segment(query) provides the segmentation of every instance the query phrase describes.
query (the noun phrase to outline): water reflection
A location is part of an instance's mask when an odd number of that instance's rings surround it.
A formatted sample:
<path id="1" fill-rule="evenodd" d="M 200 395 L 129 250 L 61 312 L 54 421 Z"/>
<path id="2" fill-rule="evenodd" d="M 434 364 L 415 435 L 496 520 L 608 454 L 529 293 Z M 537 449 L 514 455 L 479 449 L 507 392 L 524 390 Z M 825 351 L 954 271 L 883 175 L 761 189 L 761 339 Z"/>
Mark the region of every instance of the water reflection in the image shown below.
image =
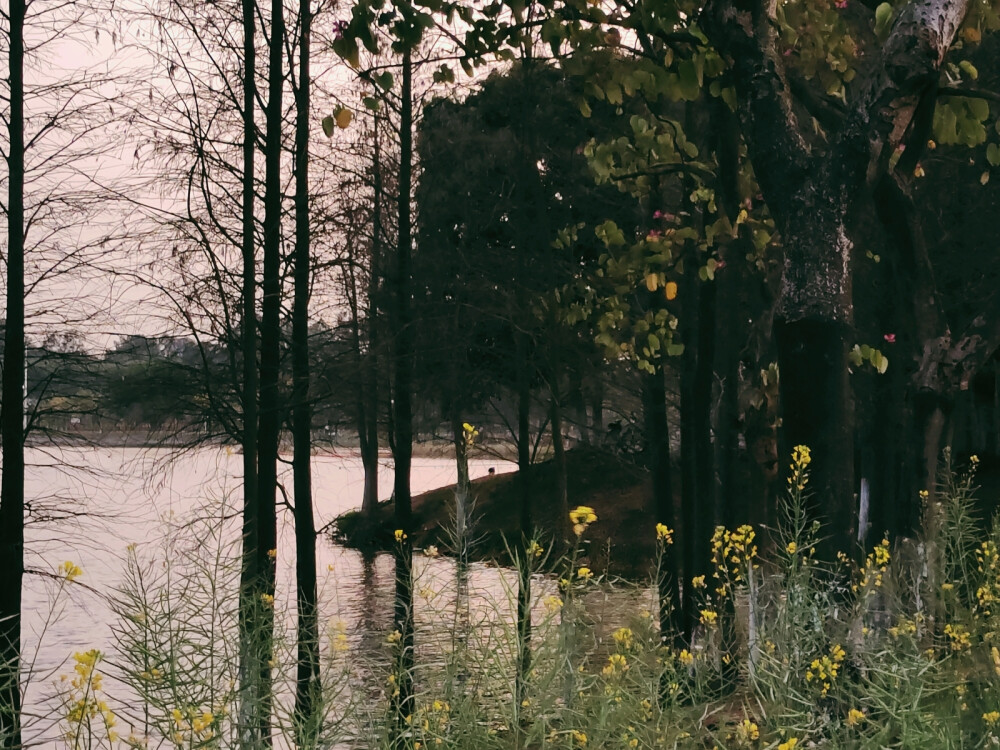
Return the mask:
<path id="1" fill-rule="evenodd" d="M 35 747 L 53 747 L 59 721 L 52 700 L 59 673 L 72 671 L 65 662 L 73 652 L 96 648 L 112 653 L 114 617 L 107 598 L 122 586 L 127 544 L 135 542 L 137 554 L 159 566 L 172 545 L 165 538 L 171 528 L 187 550 L 214 537 L 213 543 L 237 556 L 241 456 L 224 450 L 199 450 L 165 466 L 162 453 L 133 449 L 63 449 L 58 452 L 33 450 L 34 466 L 27 475 L 29 493 L 57 498 L 76 515 L 73 522 L 34 524 L 28 530 L 29 567 L 51 573 L 62 561 L 71 560 L 85 570 L 79 585 L 68 587 L 48 575 L 32 575 L 26 580 L 24 642 L 34 671 L 26 692 L 27 730 Z M 416 690 L 475 700 L 495 708 L 498 715 L 510 711 L 515 660 L 516 574 L 479 562 L 465 563 L 418 553 L 413 560 Z M 342 667 L 341 699 L 377 708 L 393 654 L 386 638 L 392 632 L 395 578 L 392 554 L 364 554 L 332 544 L 323 537 L 317 547 L 321 621 L 327 623 L 326 657 Z M 365 474 L 356 455 L 314 457 L 317 527 L 321 528 L 338 514 L 360 504 Z M 612 592 L 595 589 L 580 602 L 596 624 L 597 635 L 608 634 L 631 613 L 648 608 L 647 593 L 630 589 Z M 289 514 L 282 514 L 279 529 L 278 608 L 286 614 L 285 629 L 294 632 L 294 531 Z M 414 493 L 455 482 L 454 463 L 445 459 L 415 459 L 412 473 Z M 558 593 L 553 579 L 539 575 L 533 578 L 533 620 L 540 625 L 536 640 L 540 643 L 548 637 L 542 624 L 559 625 L 545 606 L 545 599 Z M 493 460 L 469 462 L 473 479 L 496 465 L 501 472 L 511 468 Z M 382 495 L 388 496 L 393 482 L 388 460 L 378 476 Z M 107 685 L 111 698 L 128 703 L 128 692 L 114 683 Z M 207 526 L 189 525 L 195 517 L 214 519 Z M 534 663 L 543 668 L 548 657 L 542 650 Z M 211 528 L 192 539 L 191 529 Z"/>

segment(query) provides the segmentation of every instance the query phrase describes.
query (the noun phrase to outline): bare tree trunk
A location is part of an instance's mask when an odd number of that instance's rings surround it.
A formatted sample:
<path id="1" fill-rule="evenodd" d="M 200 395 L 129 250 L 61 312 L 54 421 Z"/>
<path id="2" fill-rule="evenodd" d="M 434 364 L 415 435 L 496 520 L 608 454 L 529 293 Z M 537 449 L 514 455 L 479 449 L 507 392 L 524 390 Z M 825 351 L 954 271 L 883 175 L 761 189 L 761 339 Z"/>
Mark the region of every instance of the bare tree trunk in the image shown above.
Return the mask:
<path id="1" fill-rule="evenodd" d="M 525 559 L 519 569 L 517 599 L 517 634 L 518 652 L 516 662 L 515 687 L 515 701 L 519 707 L 526 696 L 526 679 L 530 670 L 532 629 L 531 616 L 531 580 L 528 570 L 529 566 L 526 557 L 526 549 L 534 533 L 534 526 L 532 509 L 530 431 L 530 377 L 526 335 L 518 330 L 515 334 L 515 351 L 517 374 L 518 423 L 517 445 L 518 459 L 519 513 L 521 538 L 520 548 Z"/>
<path id="2" fill-rule="evenodd" d="M 400 656 L 397 678 L 398 694 L 393 697 L 395 732 L 394 743 L 396 747 L 406 747 L 411 743 L 407 738 L 407 718 L 413 714 L 414 700 L 412 679 L 414 639 L 411 526 L 412 522 L 410 479 L 413 434 L 412 417 L 412 381 L 414 334 L 412 317 L 411 284 L 412 275 L 411 204 L 413 147 L 412 140 L 413 116 L 411 51 L 403 51 L 400 121 L 400 157 L 398 195 L 398 242 L 396 262 L 393 277 L 393 313 L 392 328 L 395 333 L 393 406 L 395 526 L 404 533 L 403 539 L 396 545 L 394 623 L 399 635 Z"/>
<path id="3" fill-rule="evenodd" d="M 556 522 L 553 527 L 554 545 L 561 545 L 568 538 L 570 533 L 567 464 L 563 433 L 562 410 L 558 385 L 551 385 L 550 415 L 553 450 L 553 460 L 556 477 Z M 556 375 L 551 377 L 555 381 Z"/>
<path id="4" fill-rule="evenodd" d="M 0 633 L 0 748 L 20 749 L 21 745 L 21 713 L 20 674 L 22 582 L 24 570 L 24 377 L 25 365 L 24 310 L 24 171 L 24 38 L 25 0 L 11 0 L 9 7 L 9 49 L 8 58 L 10 89 L 7 217 L 8 233 L 6 253 L 6 319 L 5 323 L 0 428 L 3 464 L 0 485 Z"/>
<path id="5" fill-rule="evenodd" d="M 653 496 L 653 516 L 657 523 L 663 524 L 672 530 L 677 530 L 671 479 L 670 445 L 666 393 L 663 369 L 657 369 L 654 373 L 644 374 L 642 378 L 642 387 L 647 467 L 652 472 Z M 673 545 L 666 545 L 664 552 L 663 569 L 658 579 L 659 619 L 661 643 L 665 643 L 667 638 L 676 631 L 680 602 L 676 558 Z"/>
<path id="6" fill-rule="evenodd" d="M 455 495 L 455 541 L 457 546 L 456 550 L 460 568 L 463 570 L 468 561 L 468 529 L 470 510 L 471 485 L 469 473 L 468 456 L 468 438 L 456 402 L 453 398 L 450 405 L 452 430 L 455 453 L 457 476 Z"/>
<path id="7" fill-rule="evenodd" d="M 292 323 L 293 407 L 293 475 L 295 515 L 297 607 L 297 670 L 295 712 L 298 750 L 316 747 L 320 728 L 317 712 L 322 700 L 319 666 L 319 636 L 317 594 L 316 535 L 311 481 L 312 413 L 310 398 L 309 341 L 310 251 L 309 174 L 310 55 L 312 14 L 309 0 L 300 0 L 299 74 L 296 95 L 295 167 L 295 242 L 293 318 Z"/>
<path id="8" fill-rule="evenodd" d="M 268 553 L 276 547 L 276 514 L 277 468 L 281 425 L 279 380 L 280 376 L 281 244 L 282 195 L 281 178 L 283 71 L 285 29 L 283 2 L 272 0 L 268 71 L 268 100 L 266 108 L 264 247 L 263 260 L 260 379 L 258 523 L 259 527 L 257 554 L 262 577 L 258 584 L 258 597 L 272 602 L 275 591 L 275 561 Z M 258 724 L 261 740 L 268 747 L 271 743 L 271 662 L 273 651 L 273 608 L 258 605 L 260 616 L 254 635 L 258 638 L 260 686 Z"/>
<path id="9" fill-rule="evenodd" d="M 376 113 L 373 131 L 373 187 L 372 238 L 367 289 L 367 309 L 365 318 L 366 332 L 366 349 L 362 352 L 357 311 L 355 311 L 355 326 L 356 342 L 361 364 L 361 372 L 359 392 L 359 444 L 364 472 L 364 484 L 362 504 L 362 517 L 368 529 L 366 536 L 377 527 L 378 489 L 378 405 L 379 379 L 377 346 L 378 330 L 378 296 L 379 278 L 382 254 L 382 201 L 383 197 L 381 152 L 379 134 L 379 119 Z"/>
<path id="10" fill-rule="evenodd" d="M 242 0 L 244 72 L 243 89 L 242 260 L 242 328 L 241 332 L 243 385 L 242 393 L 243 421 L 242 449 L 243 453 L 243 543 L 239 610 L 240 632 L 239 667 L 240 689 L 240 743 L 245 750 L 255 747 L 256 728 L 252 726 L 257 700 L 257 675 L 260 669 L 256 664 L 253 614 L 258 604 L 254 599 L 262 573 L 257 566 L 259 561 L 258 472 L 258 402 L 257 322 L 256 313 L 255 184 L 256 126 L 254 114 L 256 91 L 255 4 L 253 0 Z"/>

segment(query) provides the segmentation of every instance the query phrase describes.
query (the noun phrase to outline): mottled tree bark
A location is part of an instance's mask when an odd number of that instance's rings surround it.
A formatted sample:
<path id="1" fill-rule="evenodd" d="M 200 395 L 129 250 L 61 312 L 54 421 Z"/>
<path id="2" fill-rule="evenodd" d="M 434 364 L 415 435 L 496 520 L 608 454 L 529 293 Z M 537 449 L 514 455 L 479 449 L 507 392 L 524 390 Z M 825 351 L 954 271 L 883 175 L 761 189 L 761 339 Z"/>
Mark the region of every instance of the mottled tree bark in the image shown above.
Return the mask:
<path id="1" fill-rule="evenodd" d="M 762 191 L 781 234 L 785 255 L 775 330 L 779 353 L 784 450 L 800 442 L 813 448 L 812 487 L 817 514 L 825 522 L 823 556 L 851 547 L 854 510 L 853 404 L 847 369 L 848 336 L 853 324 L 851 261 L 856 243 L 864 239 L 864 227 L 857 222 L 859 201 L 870 200 L 871 189 L 888 170 L 889 158 L 912 121 L 923 96 L 935 92 L 939 68 L 968 9 L 970 0 L 915 0 L 901 9 L 878 59 L 858 86 L 857 103 L 830 137 L 828 148 L 813 153 L 804 140 L 805 127 L 795 116 L 772 21 L 773 3 L 712 0 L 704 10 L 703 25 L 715 46 L 730 64 L 736 89 L 741 130 Z"/>

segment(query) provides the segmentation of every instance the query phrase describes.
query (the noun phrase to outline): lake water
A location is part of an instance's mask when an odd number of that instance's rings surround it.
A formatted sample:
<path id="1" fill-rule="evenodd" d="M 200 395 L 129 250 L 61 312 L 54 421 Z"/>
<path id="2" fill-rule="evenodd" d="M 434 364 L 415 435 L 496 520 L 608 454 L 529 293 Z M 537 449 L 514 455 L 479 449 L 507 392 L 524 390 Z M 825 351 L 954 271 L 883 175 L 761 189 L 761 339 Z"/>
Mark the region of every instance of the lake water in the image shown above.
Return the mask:
<path id="1" fill-rule="evenodd" d="M 130 544 L 137 558 L 155 566 L 178 552 L 177 539 L 188 549 L 223 544 L 232 553 L 238 540 L 242 458 L 236 451 L 212 448 L 172 456 L 168 451 L 128 448 L 31 448 L 27 453 L 26 486 L 35 514 L 45 520 L 31 523 L 26 534 L 26 563 L 31 573 L 25 578 L 23 639 L 26 666 L 30 671 L 25 702 L 25 741 L 37 747 L 56 747 L 60 712 L 53 709 L 62 674 L 72 673 L 72 653 L 95 648 L 113 655 L 116 619 L 109 601 L 122 584 Z M 365 560 L 358 552 L 334 544 L 322 533 L 317 546 L 322 623 L 339 628 L 349 639 L 351 654 L 378 659 L 392 622 L 393 560 L 388 554 Z M 452 559 L 417 556 L 413 565 L 419 593 L 415 602 L 419 650 L 440 653 L 433 641 L 444 632 L 442 618 L 454 619 L 455 569 Z M 317 529 L 325 526 L 339 514 L 360 505 L 364 474 L 358 455 L 345 451 L 342 455 L 317 455 L 312 462 Z M 470 567 L 468 609 L 470 628 L 489 638 L 496 618 L 512 621 L 511 598 L 517 581 L 511 572 L 477 563 Z M 290 512 L 284 511 L 279 522 L 277 610 L 294 614 L 294 530 Z M 457 477 L 452 459 L 418 458 L 413 461 L 412 484 L 414 494 L 453 483 Z M 513 470 L 514 465 L 490 459 L 470 461 L 471 477 L 484 476 L 492 466 L 500 473 Z M 58 574 L 58 566 L 68 560 L 84 570 L 77 583 L 68 585 Z M 392 486 L 391 459 L 385 458 L 379 469 L 380 496 L 389 496 Z M 106 684 L 109 696 L 127 704 L 127 691 L 112 679 Z M 553 584 L 541 578 L 536 589 L 538 608 Z M 616 606 L 599 596 L 587 608 Z M 486 653 L 501 654 L 499 644 L 480 644 Z M 285 466 L 282 477 L 291 491 L 291 466 Z"/>

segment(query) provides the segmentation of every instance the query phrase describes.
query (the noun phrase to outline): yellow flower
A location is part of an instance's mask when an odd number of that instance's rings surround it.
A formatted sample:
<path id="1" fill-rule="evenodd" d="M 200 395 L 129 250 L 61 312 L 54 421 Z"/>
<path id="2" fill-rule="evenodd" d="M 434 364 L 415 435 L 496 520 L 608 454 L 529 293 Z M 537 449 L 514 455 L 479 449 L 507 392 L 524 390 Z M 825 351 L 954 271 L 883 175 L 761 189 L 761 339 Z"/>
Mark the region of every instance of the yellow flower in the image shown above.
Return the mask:
<path id="1" fill-rule="evenodd" d="M 268 550 L 267 555 L 271 560 L 276 559 L 277 555 L 277 549 L 275 548 L 273 549 Z"/>
<path id="2" fill-rule="evenodd" d="M 672 537 L 673 531 L 663 523 L 657 523 L 655 528 L 657 540 L 666 544 L 672 544 Z"/>
<path id="3" fill-rule="evenodd" d="M 952 583 L 946 583 L 948 582 L 941 584 L 941 590 L 944 591 L 949 591 L 953 590 L 954 586 Z"/>
<path id="4" fill-rule="evenodd" d="M 758 725 L 746 718 L 736 726 L 735 736 L 739 745 L 748 745 L 758 740 L 760 735 Z"/>
<path id="5" fill-rule="evenodd" d="M 431 558 L 435 558 L 439 556 L 439 552 L 438 548 L 434 545 L 430 545 L 423 549 L 424 556 Z"/>
<path id="6" fill-rule="evenodd" d="M 266 593 L 261 593 L 260 598 L 262 602 L 265 606 L 273 606 L 274 602 L 274 596 Z"/>
<path id="7" fill-rule="evenodd" d="M 700 610 L 700 620 L 702 624 L 710 626 L 714 625 L 717 621 L 718 615 L 714 610 L 708 609 Z"/>
<path id="8" fill-rule="evenodd" d="M 706 583 L 704 574 L 699 576 L 692 577 L 691 584 L 694 589 L 699 589 L 706 588 Z"/>
<path id="9" fill-rule="evenodd" d="M 777 750 L 793 750 L 798 744 L 798 738 L 791 738 L 783 743 L 779 743 Z"/>
<path id="10" fill-rule="evenodd" d="M 854 727 L 858 725 L 866 719 L 864 712 L 857 709 L 853 708 L 849 710 L 846 719 L 846 724 L 850 727 Z"/>
<path id="11" fill-rule="evenodd" d="M 577 577 L 583 580 L 589 580 L 593 575 L 592 571 L 588 567 L 584 566 L 578 569 L 577 573 Z"/>
<path id="12" fill-rule="evenodd" d="M 689 666 L 693 664 L 694 660 L 694 656 L 686 649 L 684 649 L 679 653 L 678 658 L 682 665 Z"/>
<path id="13" fill-rule="evenodd" d="M 983 714 L 982 717 L 983 719 L 988 725 L 993 726 L 1000 722 L 1000 711 L 995 710 Z"/>
<path id="14" fill-rule="evenodd" d="M 790 555 L 794 555 L 797 551 L 797 545 L 795 541 L 790 541 L 786 546 L 786 552 Z"/>
<path id="15" fill-rule="evenodd" d="M 574 531 L 576 531 L 578 526 L 582 526 L 584 530 L 586 526 L 598 520 L 593 508 L 587 506 L 580 506 L 569 512 L 570 521 L 574 524 Z M 579 530 L 576 535 L 581 535 L 582 530 Z"/>
<path id="16" fill-rule="evenodd" d="M 398 643 L 401 639 L 401 634 L 399 630 L 395 630 L 387 636 L 387 642 L 392 644 L 393 643 Z"/>
<path id="17" fill-rule="evenodd" d="M 620 647 L 626 650 L 632 649 L 633 641 L 633 633 L 631 629 L 627 627 L 622 627 L 613 632 L 613 638 Z"/>
<path id="18" fill-rule="evenodd" d="M 402 543 L 407 537 L 407 536 L 402 529 L 396 529 L 394 532 L 394 538 L 397 543 Z"/>
<path id="19" fill-rule="evenodd" d="M 572 735 L 575 744 L 582 747 L 586 746 L 588 741 L 587 735 L 583 732 L 578 730 L 573 730 Z"/>
<path id="20" fill-rule="evenodd" d="M 543 601 L 547 611 L 554 613 L 560 610 L 563 606 L 563 600 L 559 597 L 554 595 L 550 595 Z"/>
<path id="21" fill-rule="evenodd" d="M 68 582 L 72 582 L 81 575 L 83 572 L 81 568 L 70 561 L 66 561 L 59 566 L 59 572 Z"/>
<path id="22" fill-rule="evenodd" d="M 798 468 L 805 468 L 810 464 L 811 458 L 810 449 L 804 445 L 799 445 L 793 448 L 792 456 L 793 464 Z"/>
<path id="23" fill-rule="evenodd" d="M 544 553 L 544 549 L 536 540 L 532 540 L 525 550 L 528 557 L 539 558 Z"/>

